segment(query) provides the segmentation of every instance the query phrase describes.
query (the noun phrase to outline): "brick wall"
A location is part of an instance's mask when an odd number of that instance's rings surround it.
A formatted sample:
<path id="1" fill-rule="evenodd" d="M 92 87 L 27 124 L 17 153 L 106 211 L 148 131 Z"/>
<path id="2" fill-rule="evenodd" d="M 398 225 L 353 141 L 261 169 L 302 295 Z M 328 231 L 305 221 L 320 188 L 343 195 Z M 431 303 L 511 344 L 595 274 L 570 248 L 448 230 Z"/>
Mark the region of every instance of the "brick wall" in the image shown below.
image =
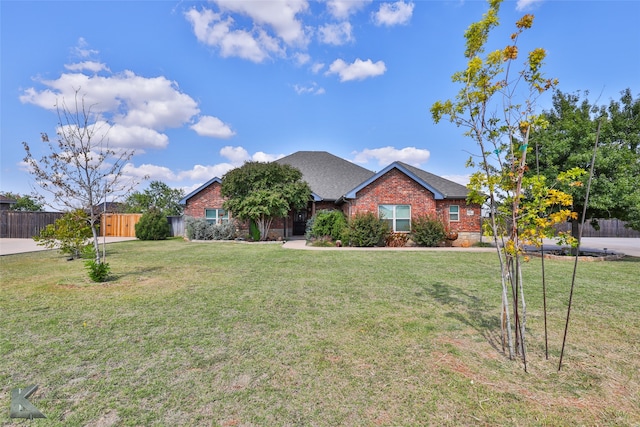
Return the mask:
<path id="1" fill-rule="evenodd" d="M 217 209 L 222 208 L 225 200 L 221 195 L 221 184 L 217 182 L 213 182 L 213 183 L 187 200 L 183 215 L 195 218 L 205 218 L 205 209 Z"/>

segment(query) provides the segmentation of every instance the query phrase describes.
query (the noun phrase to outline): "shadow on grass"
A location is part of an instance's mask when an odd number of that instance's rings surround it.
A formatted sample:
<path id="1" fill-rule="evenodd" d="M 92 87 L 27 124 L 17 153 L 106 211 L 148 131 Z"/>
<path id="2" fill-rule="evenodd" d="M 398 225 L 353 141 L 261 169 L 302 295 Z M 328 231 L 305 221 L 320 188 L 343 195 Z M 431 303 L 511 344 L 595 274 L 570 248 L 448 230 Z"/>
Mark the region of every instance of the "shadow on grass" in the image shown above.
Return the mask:
<path id="1" fill-rule="evenodd" d="M 429 295 L 442 305 L 452 309 L 452 311 L 447 312 L 445 316 L 452 318 L 474 329 L 497 351 L 503 353 L 500 328 L 500 321 L 497 315 L 492 314 L 494 307 L 488 306 L 484 300 L 459 288 L 439 282 L 431 285 L 431 287 L 424 286 L 425 293 Z"/>
<path id="2" fill-rule="evenodd" d="M 157 271 L 163 268 L 160 266 L 156 266 L 138 270 L 125 272 L 119 272 L 116 274 L 110 273 L 109 276 L 108 282 L 114 282 L 121 279 L 129 277 L 141 277 Z"/>

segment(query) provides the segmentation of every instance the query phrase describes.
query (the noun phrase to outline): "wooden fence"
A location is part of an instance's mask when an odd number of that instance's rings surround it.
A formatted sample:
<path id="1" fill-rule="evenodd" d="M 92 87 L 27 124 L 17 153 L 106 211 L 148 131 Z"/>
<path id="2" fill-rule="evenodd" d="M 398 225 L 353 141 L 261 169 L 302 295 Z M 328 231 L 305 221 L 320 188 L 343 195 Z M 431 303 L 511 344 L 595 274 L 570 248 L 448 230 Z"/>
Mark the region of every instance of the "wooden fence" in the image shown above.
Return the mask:
<path id="1" fill-rule="evenodd" d="M 111 214 L 107 213 L 102 215 L 101 225 L 100 230 L 101 236 L 114 237 L 135 237 L 135 224 L 137 224 L 143 214 Z"/>
<path id="2" fill-rule="evenodd" d="M 585 222 L 584 228 L 582 234 L 583 237 L 611 237 L 640 238 L 640 232 L 624 226 L 626 222 L 615 219 L 598 219 L 599 230 L 594 229 L 590 224 L 589 221 Z M 571 231 L 571 223 L 565 223 L 556 227 L 558 231 Z"/>
<path id="3" fill-rule="evenodd" d="M 58 212 L 26 212 L 18 211 L 0 210 L 0 238 L 31 238 L 39 234 L 47 225 L 52 224 L 65 214 Z"/>

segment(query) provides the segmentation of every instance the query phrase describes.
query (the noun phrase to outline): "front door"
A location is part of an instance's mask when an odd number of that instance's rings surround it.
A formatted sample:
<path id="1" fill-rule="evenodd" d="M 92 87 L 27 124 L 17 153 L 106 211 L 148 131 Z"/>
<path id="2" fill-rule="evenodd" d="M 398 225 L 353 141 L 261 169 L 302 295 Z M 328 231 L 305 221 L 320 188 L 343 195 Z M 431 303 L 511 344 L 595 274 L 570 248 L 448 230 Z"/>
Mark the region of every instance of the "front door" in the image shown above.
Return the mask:
<path id="1" fill-rule="evenodd" d="M 299 236 L 304 235 L 306 230 L 307 214 L 307 210 L 299 210 L 294 212 L 293 227 L 293 236 Z"/>

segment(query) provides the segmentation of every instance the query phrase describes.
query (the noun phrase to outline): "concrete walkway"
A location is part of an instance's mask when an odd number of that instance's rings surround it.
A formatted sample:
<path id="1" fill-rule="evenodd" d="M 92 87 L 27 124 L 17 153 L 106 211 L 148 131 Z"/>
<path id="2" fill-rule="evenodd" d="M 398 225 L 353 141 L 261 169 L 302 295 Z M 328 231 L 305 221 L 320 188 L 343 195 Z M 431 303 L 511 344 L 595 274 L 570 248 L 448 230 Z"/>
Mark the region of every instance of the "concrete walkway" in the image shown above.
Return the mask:
<path id="1" fill-rule="evenodd" d="M 581 244 L 581 249 L 587 249 L 595 251 L 601 251 L 614 252 L 636 257 L 640 257 L 640 238 L 583 238 Z M 471 247 L 467 248 L 451 247 L 439 247 L 435 248 L 417 247 L 413 247 L 391 248 L 387 247 L 377 248 L 358 248 L 344 247 L 340 248 L 307 246 L 305 239 L 294 239 L 284 243 L 283 248 L 291 249 L 308 250 L 374 250 L 379 251 L 383 250 L 402 251 L 446 251 L 469 252 L 480 252 L 495 251 L 495 248 L 481 248 Z M 544 245 L 547 250 L 556 247 L 551 240 L 545 240 Z"/>
<path id="2" fill-rule="evenodd" d="M 0 238 L 0 256 L 23 253 L 42 251 L 49 250 L 49 249 L 37 245 L 33 239 L 5 238 Z M 132 240 L 136 240 L 136 238 L 124 237 L 106 237 L 106 243 L 112 243 Z M 102 244 L 104 238 L 100 237 L 98 241 Z"/>

